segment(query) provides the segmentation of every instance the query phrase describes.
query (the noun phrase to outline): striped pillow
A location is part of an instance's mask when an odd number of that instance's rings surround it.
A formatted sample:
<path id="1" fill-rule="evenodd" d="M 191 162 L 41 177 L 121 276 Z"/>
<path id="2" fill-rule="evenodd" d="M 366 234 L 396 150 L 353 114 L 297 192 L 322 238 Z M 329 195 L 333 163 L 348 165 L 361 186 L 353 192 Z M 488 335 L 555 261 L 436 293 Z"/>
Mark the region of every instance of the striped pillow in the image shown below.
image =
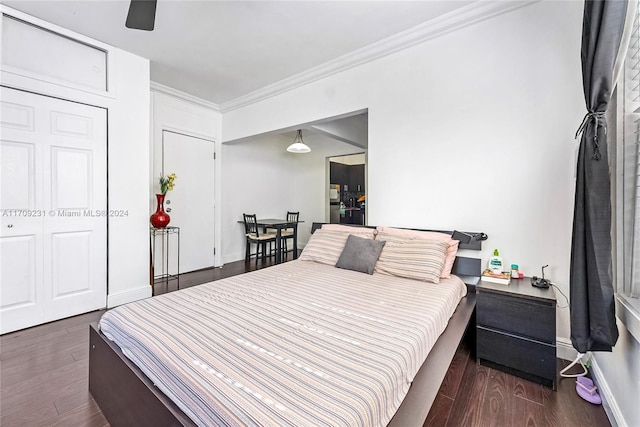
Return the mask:
<path id="1" fill-rule="evenodd" d="M 323 224 L 321 229 L 328 231 L 345 232 L 349 234 L 356 234 L 360 237 L 365 237 L 361 235 L 363 234 L 371 235 L 370 239 L 377 234 L 377 230 L 374 228 L 370 228 L 362 226 L 351 225 L 333 224 Z"/>
<path id="2" fill-rule="evenodd" d="M 298 259 L 308 261 L 312 261 L 335 266 L 344 248 L 350 233 L 342 231 L 332 231 L 321 229 L 315 231 L 310 237 Z M 351 233 L 360 237 L 373 239 L 373 232 L 368 233 Z"/>
<path id="3" fill-rule="evenodd" d="M 377 229 L 378 233 L 382 233 L 384 232 L 387 237 L 391 235 L 408 239 L 423 239 L 443 241 L 448 242 L 449 246 L 443 270 L 439 278 L 449 278 L 455 261 L 460 241 L 451 239 L 450 235 L 445 233 L 394 228 L 388 227 L 382 227 L 378 226 Z"/>
<path id="4" fill-rule="evenodd" d="M 441 241 L 422 239 L 406 239 L 396 235 L 387 240 L 379 232 L 377 240 L 386 240 L 386 243 L 375 266 L 375 272 L 435 283 L 439 283 L 441 273 L 444 267 L 449 243 Z"/>

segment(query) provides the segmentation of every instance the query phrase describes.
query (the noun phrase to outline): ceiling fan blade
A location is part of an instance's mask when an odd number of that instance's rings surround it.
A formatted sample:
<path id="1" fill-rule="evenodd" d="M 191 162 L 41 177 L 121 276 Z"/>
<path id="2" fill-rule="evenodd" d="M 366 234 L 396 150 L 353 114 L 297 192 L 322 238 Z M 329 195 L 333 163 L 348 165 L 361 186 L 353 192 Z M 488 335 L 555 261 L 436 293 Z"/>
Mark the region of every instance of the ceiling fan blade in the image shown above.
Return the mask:
<path id="1" fill-rule="evenodd" d="M 150 31 L 154 29 L 157 0 L 131 0 L 125 26 L 129 28 Z"/>

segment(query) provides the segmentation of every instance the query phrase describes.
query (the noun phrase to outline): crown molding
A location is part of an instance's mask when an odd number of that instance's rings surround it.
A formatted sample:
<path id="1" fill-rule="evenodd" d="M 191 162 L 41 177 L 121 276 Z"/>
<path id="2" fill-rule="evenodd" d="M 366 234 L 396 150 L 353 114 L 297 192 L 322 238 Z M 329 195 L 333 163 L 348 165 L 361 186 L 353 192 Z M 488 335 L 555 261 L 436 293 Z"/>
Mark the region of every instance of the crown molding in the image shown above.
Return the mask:
<path id="1" fill-rule="evenodd" d="M 219 105 L 210 101 L 197 97 L 187 93 L 162 84 L 152 81 L 151 80 L 150 87 L 153 92 L 162 93 L 182 100 L 188 102 L 201 106 L 212 109 L 217 112 L 221 112 L 221 109 Z"/>
<path id="2" fill-rule="evenodd" d="M 223 113 L 237 109 L 269 98 L 310 83 L 366 63 L 454 31 L 511 11 L 536 3 L 541 0 L 520 0 L 516 1 L 508 0 L 490 1 L 480 0 L 462 8 L 433 19 L 329 61 L 305 71 L 234 99 L 221 104 L 220 109 Z"/>

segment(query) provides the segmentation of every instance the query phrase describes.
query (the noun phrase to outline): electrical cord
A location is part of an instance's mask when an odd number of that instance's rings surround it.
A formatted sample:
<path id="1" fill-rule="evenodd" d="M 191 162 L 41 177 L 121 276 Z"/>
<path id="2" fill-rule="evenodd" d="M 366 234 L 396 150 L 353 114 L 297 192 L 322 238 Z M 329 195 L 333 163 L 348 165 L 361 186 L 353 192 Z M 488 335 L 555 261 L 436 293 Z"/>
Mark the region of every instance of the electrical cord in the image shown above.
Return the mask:
<path id="1" fill-rule="evenodd" d="M 588 374 L 588 370 L 584 363 L 583 364 L 582 358 L 586 354 L 578 352 L 576 359 L 571 363 L 560 371 L 559 374 L 561 377 L 568 378 L 575 378 L 582 377 Z M 541 281 L 545 282 L 557 290 L 564 298 L 567 304 L 560 306 L 562 305 L 557 305 L 558 308 L 565 308 L 570 307 L 569 299 L 563 291 L 557 286 L 550 281 L 544 279 L 544 268 L 548 267 L 548 265 L 542 266 L 542 277 Z M 582 368 L 582 372 L 574 374 L 566 374 L 570 369 L 578 363 Z M 532 279 L 536 280 L 535 275 Z"/>
<path id="2" fill-rule="evenodd" d="M 562 306 L 559 305 L 556 307 L 561 308 L 565 308 L 570 307 L 570 305 L 568 297 L 562 291 L 559 287 L 554 284 L 550 282 L 549 282 L 552 287 L 562 294 L 566 302 L 566 305 L 562 305 Z"/>
<path id="3" fill-rule="evenodd" d="M 588 370 L 582 360 L 585 355 L 584 353 L 578 353 L 576 359 L 571 363 L 560 371 L 559 374 L 561 377 L 568 378 L 576 378 L 584 376 L 588 374 Z M 553 283 L 549 282 L 551 286 L 555 288 L 564 298 L 567 304 L 562 306 L 558 305 L 558 308 L 565 308 L 570 307 L 570 303 L 568 298 L 560 288 Z M 566 372 L 570 370 L 573 366 L 577 365 L 578 363 L 582 368 L 582 372 L 574 374 L 567 374 Z"/>
<path id="4" fill-rule="evenodd" d="M 560 376 L 567 378 L 576 378 L 584 376 L 588 374 L 588 370 L 582 361 L 582 357 L 586 354 L 578 353 L 576 359 L 570 364 L 559 372 Z M 583 370 L 581 373 L 573 374 L 566 374 L 567 371 L 578 363 L 579 363 Z"/>

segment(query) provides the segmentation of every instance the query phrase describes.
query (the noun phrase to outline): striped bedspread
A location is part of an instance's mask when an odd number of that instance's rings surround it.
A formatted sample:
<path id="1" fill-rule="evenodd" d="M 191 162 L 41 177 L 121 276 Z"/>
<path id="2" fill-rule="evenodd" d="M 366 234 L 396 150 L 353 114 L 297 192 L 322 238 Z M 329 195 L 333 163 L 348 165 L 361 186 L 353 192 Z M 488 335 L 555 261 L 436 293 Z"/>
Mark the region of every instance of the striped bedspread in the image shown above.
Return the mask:
<path id="1" fill-rule="evenodd" d="M 313 262 L 299 260 L 120 306 L 105 313 L 100 322 L 101 330 L 171 399 L 199 426 L 386 426 L 400 405 L 415 375 L 466 291 L 465 285 L 455 276 L 435 284 L 380 274 L 368 275 Z"/>

